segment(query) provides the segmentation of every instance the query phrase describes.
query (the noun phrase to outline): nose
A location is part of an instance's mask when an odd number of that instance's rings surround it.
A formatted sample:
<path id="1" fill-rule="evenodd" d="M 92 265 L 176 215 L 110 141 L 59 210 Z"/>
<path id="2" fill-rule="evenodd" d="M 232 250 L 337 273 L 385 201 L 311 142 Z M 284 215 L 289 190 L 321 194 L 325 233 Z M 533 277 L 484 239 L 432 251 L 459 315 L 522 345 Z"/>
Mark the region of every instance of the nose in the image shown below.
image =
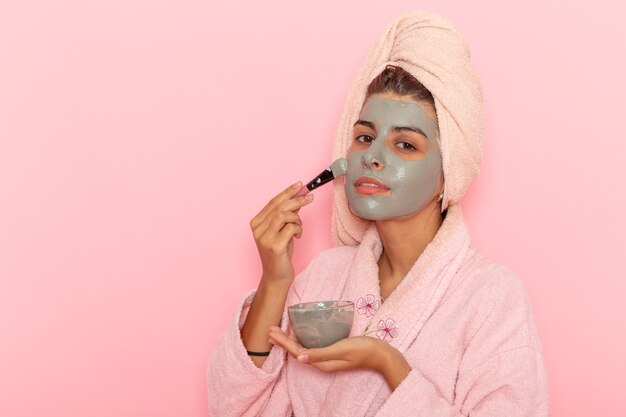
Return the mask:
<path id="1" fill-rule="evenodd" d="M 370 152 L 368 151 L 369 152 L 364 152 L 361 159 L 362 164 L 364 168 L 368 168 L 376 170 L 381 170 L 384 166 L 384 164 L 375 156 Z"/>
<path id="2" fill-rule="evenodd" d="M 364 168 L 369 168 L 374 170 L 378 170 L 383 169 L 385 165 L 383 155 L 382 157 L 383 147 L 382 138 L 378 139 L 377 137 L 370 146 L 362 155 L 361 161 Z"/>

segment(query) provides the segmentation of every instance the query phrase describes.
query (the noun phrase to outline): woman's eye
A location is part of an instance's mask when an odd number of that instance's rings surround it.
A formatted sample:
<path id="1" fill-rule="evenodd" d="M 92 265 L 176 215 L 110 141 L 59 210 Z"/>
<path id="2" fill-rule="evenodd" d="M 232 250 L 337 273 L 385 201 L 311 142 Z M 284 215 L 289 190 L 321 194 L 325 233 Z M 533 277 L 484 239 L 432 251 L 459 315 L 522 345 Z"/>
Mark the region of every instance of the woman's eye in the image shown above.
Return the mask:
<path id="1" fill-rule="evenodd" d="M 395 145 L 398 147 L 403 150 L 416 150 L 415 146 L 412 145 L 412 144 L 405 142 L 399 142 Z"/>
<path id="2" fill-rule="evenodd" d="M 355 140 L 360 143 L 369 143 L 374 140 L 373 139 L 371 136 L 365 135 L 358 135 Z"/>

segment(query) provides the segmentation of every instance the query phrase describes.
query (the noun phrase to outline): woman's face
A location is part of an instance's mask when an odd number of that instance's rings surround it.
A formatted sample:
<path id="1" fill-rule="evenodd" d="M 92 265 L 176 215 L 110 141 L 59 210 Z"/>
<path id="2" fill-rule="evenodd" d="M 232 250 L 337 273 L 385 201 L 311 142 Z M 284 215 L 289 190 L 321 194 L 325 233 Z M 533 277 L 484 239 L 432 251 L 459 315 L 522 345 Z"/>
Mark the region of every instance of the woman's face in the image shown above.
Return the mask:
<path id="1" fill-rule="evenodd" d="M 442 164 L 440 149 L 438 143 L 438 129 L 435 112 L 430 105 L 415 101 L 411 98 L 386 93 L 371 95 L 364 104 L 353 130 L 352 143 L 347 152 L 348 167 L 346 177 L 345 190 L 351 211 L 357 216 L 369 220 L 382 220 L 413 215 L 421 211 L 436 195 Z"/>

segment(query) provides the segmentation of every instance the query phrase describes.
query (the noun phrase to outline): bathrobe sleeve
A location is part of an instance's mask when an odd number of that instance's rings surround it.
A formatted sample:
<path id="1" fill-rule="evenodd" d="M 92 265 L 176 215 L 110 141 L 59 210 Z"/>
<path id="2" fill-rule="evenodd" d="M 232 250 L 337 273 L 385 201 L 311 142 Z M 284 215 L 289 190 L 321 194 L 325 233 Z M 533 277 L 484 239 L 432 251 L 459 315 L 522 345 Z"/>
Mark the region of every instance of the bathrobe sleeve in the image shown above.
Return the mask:
<path id="1" fill-rule="evenodd" d="M 252 290 L 243 298 L 231 320 L 222 334 L 210 357 L 206 373 L 210 416 L 219 417 L 261 416 L 266 414 L 267 402 L 272 394 L 271 415 L 282 416 L 291 413 L 291 406 L 286 391 L 282 389 L 273 390 L 286 359 L 286 350 L 278 345 L 274 345 L 260 369 L 251 360 L 241 339 L 240 333 L 256 291 Z M 315 258 L 304 271 L 297 275 L 288 293 L 280 326 L 287 334 L 288 323 L 287 306 L 298 303 L 315 260 Z"/>
<path id="2" fill-rule="evenodd" d="M 470 416 L 475 417 L 531 417 L 548 417 L 550 413 L 547 376 L 542 351 L 531 308 L 522 281 L 509 274 L 496 280 L 498 289 L 494 291 L 483 322 L 465 350 L 458 374 L 452 403 L 441 395 L 437 387 L 420 372 L 419 365 L 414 366 L 408 375 L 396 388 L 377 413 L 377 417 L 405 416 L 452 417 Z"/>

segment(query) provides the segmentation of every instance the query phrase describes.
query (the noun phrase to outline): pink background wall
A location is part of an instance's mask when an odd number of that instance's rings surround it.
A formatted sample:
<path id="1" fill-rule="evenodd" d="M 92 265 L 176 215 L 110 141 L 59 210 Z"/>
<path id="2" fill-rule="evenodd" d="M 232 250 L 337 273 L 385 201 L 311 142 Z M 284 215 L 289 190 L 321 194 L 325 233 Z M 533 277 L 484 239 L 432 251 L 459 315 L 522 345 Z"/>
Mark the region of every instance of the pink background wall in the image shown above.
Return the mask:
<path id="1" fill-rule="evenodd" d="M 383 8 L 380 1 L 303 2 L 238 2 L 115 0 L 49 2 L 24 0 L 0 2 L 0 416 L 207 416 L 204 374 L 210 352 L 243 293 L 257 284 L 261 268 L 247 223 L 278 190 L 299 179 L 307 180 L 329 163 L 332 136 L 351 80 L 368 50 L 393 17 L 413 9 L 433 10 L 448 18 L 465 34 L 484 87 L 488 133 L 483 170 L 462 203 L 477 248 L 517 272 L 525 283 L 534 307 L 548 367 L 554 416 L 624 416 L 625 332 L 626 254 L 626 133 L 624 128 L 626 11 L 623 2 L 530 0 L 521 5 L 497 1 L 397 1 Z M 330 187 L 317 192 L 315 203 L 301 211 L 306 231 L 296 247 L 295 263 L 298 270 L 322 249 L 330 246 Z"/>

